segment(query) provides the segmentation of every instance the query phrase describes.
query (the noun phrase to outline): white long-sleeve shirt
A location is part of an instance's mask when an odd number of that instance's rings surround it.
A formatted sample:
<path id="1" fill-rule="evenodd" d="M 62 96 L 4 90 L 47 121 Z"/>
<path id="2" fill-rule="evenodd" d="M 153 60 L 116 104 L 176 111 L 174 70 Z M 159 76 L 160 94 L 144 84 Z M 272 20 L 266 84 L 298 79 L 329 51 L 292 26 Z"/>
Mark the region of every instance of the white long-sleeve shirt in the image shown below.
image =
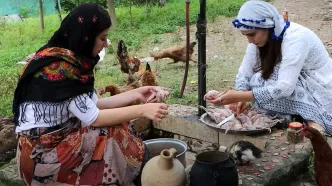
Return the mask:
<path id="1" fill-rule="evenodd" d="M 260 62 L 258 54 L 258 50 L 256 46 L 252 44 L 248 45 L 246 53 L 236 78 L 236 90 L 252 90 L 256 101 L 260 104 L 267 103 L 267 102 L 281 98 L 288 97 L 293 93 L 299 78 L 301 70 L 305 69 L 318 70 L 322 66 L 316 64 L 321 64 L 321 61 L 331 61 L 328 54 L 324 47 L 322 48 L 321 42 L 317 36 L 313 32 L 306 28 L 295 23 L 291 23 L 291 26 L 286 30 L 281 48 L 281 52 L 282 58 L 280 64 L 276 66 L 274 70 L 278 72 L 272 75 L 277 75 L 277 77 L 270 77 L 271 80 L 267 80 L 264 87 L 256 87 L 253 80 L 264 81 L 261 76 L 261 72 L 255 73 L 254 70 Z M 332 76 L 329 76 L 326 82 L 332 82 Z"/>
<path id="2" fill-rule="evenodd" d="M 24 106 L 26 108 L 24 113 L 20 112 L 19 123 L 20 124 L 15 130 L 16 133 L 34 128 L 41 127 L 50 127 L 49 122 L 45 122 L 45 120 L 48 121 L 51 119 L 53 124 L 61 124 L 65 122 L 72 117 L 77 117 L 81 122 L 83 128 L 90 125 L 98 118 L 99 110 L 96 105 L 98 100 L 96 93 L 94 93 L 91 99 L 87 94 L 83 94 L 75 97 L 71 101 L 66 104 L 59 105 L 55 106 L 49 106 L 30 103 L 28 104 L 21 104 L 21 111 Z"/>
<path id="3" fill-rule="evenodd" d="M 260 63 L 258 49 L 255 45 L 249 44 L 238 73 L 236 77 L 236 89 L 245 91 L 252 90 L 255 101 L 253 105 L 265 110 L 290 115 L 301 115 L 304 119 L 313 121 L 323 126 L 326 131 L 332 135 L 332 61 L 322 42 L 316 34 L 307 28 L 295 23 L 291 22 L 290 27 L 286 30 L 281 47 L 281 61 L 275 67 L 269 79 L 265 80 L 262 77 L 261 71 L 253 72 Z"/>

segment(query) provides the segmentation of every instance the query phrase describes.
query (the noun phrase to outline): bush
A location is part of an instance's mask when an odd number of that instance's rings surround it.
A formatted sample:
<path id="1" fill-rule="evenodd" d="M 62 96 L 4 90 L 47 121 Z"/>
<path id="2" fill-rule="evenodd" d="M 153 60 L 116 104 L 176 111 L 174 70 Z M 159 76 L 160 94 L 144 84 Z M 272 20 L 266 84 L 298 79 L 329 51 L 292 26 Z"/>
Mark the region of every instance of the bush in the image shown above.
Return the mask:
<path id="1" fill-rule="evenodd" d="M 29 8 L 27 7 L 21 7 L 19 11 L 20 16 L 23 18 L 27 18 L 29 15 Z"/>
<path id="2" fill-rule="evenodd" d="M 96 3 L 97 3 L 105 8 L 107 8 L 107 1 L 105 0 L 61 0 L 60 2 L 61 6 L 64 11 L 69 12 L 74 8 L 83 3 L 91 2 Z"/>

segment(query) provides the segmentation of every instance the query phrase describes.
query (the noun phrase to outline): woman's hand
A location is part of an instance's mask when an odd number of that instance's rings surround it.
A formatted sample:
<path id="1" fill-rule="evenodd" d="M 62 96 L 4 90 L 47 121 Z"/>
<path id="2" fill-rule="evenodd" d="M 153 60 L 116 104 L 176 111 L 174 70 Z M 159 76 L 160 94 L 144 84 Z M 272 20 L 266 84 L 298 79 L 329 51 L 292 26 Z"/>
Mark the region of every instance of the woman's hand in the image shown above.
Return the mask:
<path id="1" fill-rule="evenodd" d="M 222 105 L 227 105 L 236 103 L 241 102 L 245 102 L 250 101 L 250 102 L 254 101 L 254 98 L 252 94 L 252 91 L 244 91 L 228 90 L 223 94 L 219 94 L 211 99 L 207 99 L 207 101 L 214 104 L 219 106 Z"/>
<path id="2" fill-rule="evenodd" d="M 134 91 L 136 91 L 136 96 L 137 100 L 143 103 L 150 103 L 163 102 L 169 95 L 169 93 L 165 88 L 156 86 L 146 86 L 135 89 Z"/>
<path id="3" fill-rule="evenodd" d="M 143 103 L 146 103 L 148 99 L 155 91 L 155 87 L 153 86 L 145 86 L 132 90 L 135 91 L 135 96 L 137 101 L 139 101 Z M 157 102 L 157 99 L 154 99 L 149 102 L 153 103 Z"/>
<path id="4" fill-rule="evenodd" d="M 240 102 L 236 103 L 230 104 L 230 107 L 229 107 L 236 116 L 242 113 L 250 107 L 250 105 L 245 102 Z"/>
<path id="5" fill-rule="evenodd" d="M 211 99 L 208 99 L 208 97 L 207 97 L 207 101 L 214 104 L 219 106 L 222 105 L 226 105 L 239 102 L 238 98 L 238 91 L 233 90 L 229 90 L 222 94 L 218 94 Z"/>
<path id="6" fill-rule="evenodd" d="M 142 109 L 141 111 L 143 116 L 152 120 L 156 121 L 160 121 L 168 115 L 168 106 L 166 104 L 162 103 L 146 103 L 148 104 L 141 105 Z"/>

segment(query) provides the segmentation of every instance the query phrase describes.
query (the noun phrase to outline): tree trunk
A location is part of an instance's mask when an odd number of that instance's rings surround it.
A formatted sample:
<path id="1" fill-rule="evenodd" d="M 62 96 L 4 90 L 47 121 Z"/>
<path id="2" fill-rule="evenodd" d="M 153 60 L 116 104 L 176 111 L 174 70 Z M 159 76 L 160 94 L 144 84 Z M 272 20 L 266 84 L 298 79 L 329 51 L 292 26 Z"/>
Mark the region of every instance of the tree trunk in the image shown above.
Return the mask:
<path id="1" fill-rule="evenodd" d="M 43 9 L 43 5 L 42 0 L 39 0 L 39 4 L 40 14 L 40 19 L 41 31 L 44 32 L 44 20 Z"/>
<path id="2" fill-rule="evenodd" d="M 109 12 L 111 19 L 112 24 L 111 28 L 112 30 L 116 29 L 116 20 L 115 7 L 114 0 L 107 0 L 107 1 Z"/>
<path id="3" fill-rule="evenodd" d="M 54 0 L 55 6 L 55 8 L 58 14 L 59 21 L 61 24 L 62 20 L 61 13 L 60 11 L 58 2 L 60 2 L 58 0 Z"/>
<path id="4" fill-rule="evenodd" d="M 129 3 L 130 9 L 130 20 L 131 18 L 130 22 L 131 20 L 131 26 L 133 26 L 133 20 L 131 8 L 132 6 L 132 0 L 129 0 L 130 5 Z"/>

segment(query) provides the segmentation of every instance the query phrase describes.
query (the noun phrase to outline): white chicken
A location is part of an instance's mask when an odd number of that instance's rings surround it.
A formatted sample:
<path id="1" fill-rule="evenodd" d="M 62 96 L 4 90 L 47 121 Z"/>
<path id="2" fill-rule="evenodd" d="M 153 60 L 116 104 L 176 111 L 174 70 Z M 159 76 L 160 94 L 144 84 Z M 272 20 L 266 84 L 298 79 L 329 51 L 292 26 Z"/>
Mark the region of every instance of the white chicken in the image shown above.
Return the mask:
<path id="1" fill-rule="evenodd" d="M 100 58 L 98 62 L 95 67 L 95 72 L 100 68 L 100 66 L 99 68 L 101 62 L 103 61 L 106 54 L 106 47 L 105 47 L 101 50 L 103 51 L 100 51 L 98 55 L 99 55 Z M 112 44 L 110 40 L 108 38 L 107 41 L 107 46 L 113 47 L 112 46 Z"/>
<path id="2" fill-rule="evenodd" d="M 104 47 L 102 51 L 99 52 L 99 56 L 100 58 L 99 62 L 103 61 L 106 54 L 106 47 Z M 107 46 L 112 46 L 112 45 L 109 39 L 107 39 Z"/>

